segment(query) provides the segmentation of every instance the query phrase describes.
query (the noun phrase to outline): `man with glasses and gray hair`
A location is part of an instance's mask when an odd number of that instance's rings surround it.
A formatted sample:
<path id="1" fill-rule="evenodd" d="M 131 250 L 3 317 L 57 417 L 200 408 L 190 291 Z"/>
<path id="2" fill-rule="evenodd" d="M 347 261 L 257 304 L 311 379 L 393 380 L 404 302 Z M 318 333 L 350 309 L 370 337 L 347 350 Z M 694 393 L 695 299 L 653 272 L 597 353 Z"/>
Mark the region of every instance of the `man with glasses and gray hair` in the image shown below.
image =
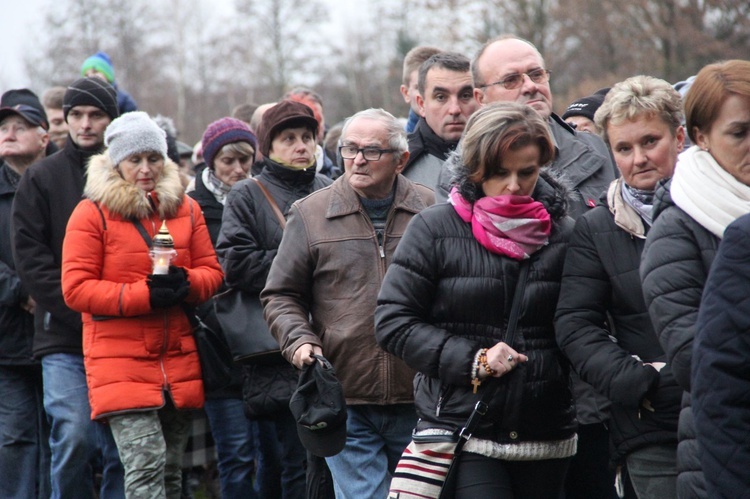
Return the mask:
<path id="1" fill-rule="evenodd" d="M 556 158 L 546 167 L 561 177 L 572 191 L 569 213 L 573 218 L 577 218 L 598 203 L 600 196 L 615 177 L 614 163 L 603 141 L 598 137 L 588 134 L 578 133 L 553 112 L 551 90 L 549 84 L 551 72 L 545 65 L 544 59 L 534 45 L 527 41 L 512 35 L 504 35 L 488 41 L 480 48 L 471 65 L 475 99 L 481 106 L 497 102 L 519 102 L 532 107 L 547 120 L 556 148 Z M 439 181 L 440 190 L 449 191 L 451 173 L 444 168 Z"/>
<path id="2" fill-rule="evenodd" d="M 280 246 L 261 295 L 265 317 L 287 360 L 299 368 L 317 361 L 311 354 L 325 355 L 333 365 L 342 385 L 347 407 L 346 443 L 341 453 L 324 455 L 332 475 L 337 498 L 386 498 L 392 474 L 404 448 L 409 444 L 417 419 L 413 401 L 412 381 L 415 373 L 401 360 L 381 349 L 376 342 L 374 332 L 374 313 L 381 282 L 398 243 L 412 217 L 434 202 L 433 191 L 400 175 L 409 156 L 404 128 L 392 115 L 380 109 L 367 109 L 349 118 L 343 128 L 339 149 L 346 171 L 333 184 L 293 203 Z"/>

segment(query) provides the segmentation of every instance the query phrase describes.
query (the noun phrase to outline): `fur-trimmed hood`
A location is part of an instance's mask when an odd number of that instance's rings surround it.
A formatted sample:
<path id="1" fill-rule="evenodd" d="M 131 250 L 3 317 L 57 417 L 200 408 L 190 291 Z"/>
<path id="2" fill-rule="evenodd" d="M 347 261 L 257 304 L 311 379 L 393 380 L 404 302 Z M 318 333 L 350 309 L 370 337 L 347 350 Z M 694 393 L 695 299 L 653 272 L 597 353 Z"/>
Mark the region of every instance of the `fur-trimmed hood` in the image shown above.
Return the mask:
<path id="1" fill-rule="evenodd" d="M 128 219 L 138 219 L 147 218 L 156 209 L 161 219 L 166 219 L 174 216 L 184 199 L 184 189 L 179 177 L 177 164 L 166 158 L 164 167 L 153 192 L 146 194 L 135 185 L 124 180 L 106 152 L 91 158 L 88 166 L 86 184 L 84 190 L 84 196 L 107 207 L 110 211 Z"/>

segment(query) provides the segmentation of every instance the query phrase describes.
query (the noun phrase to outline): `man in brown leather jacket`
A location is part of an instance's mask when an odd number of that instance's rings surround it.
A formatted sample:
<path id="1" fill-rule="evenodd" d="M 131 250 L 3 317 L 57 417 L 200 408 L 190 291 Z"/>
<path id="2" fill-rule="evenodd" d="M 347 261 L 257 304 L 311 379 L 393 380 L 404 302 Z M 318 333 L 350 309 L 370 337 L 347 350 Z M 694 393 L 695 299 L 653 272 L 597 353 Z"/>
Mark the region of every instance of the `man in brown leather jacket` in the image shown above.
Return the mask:
<path id="1" fill-rule="evenodd" d="M 331 185 L 299 201 L 292 207 L 284 235 L 261 296 L 266 317 L 286 359 L 299 368 L 314 361 L 312 353 L 325 355 L 334 366 L 342 384 L 347 405 L 347 440 L 343 452 L 326 459 L 333 476 L 337 498 L 383 497 L 387 495 L 391 476 L 416 423 L 412 384 L 414 373 L 402 361 L 380 349 L 375 340 L 373 315 L 381 282 L 398 243 L 412 217 L 435 201 L 431 190 L 400 175 L 408 158 L 407 141 L 402 127 L 394 117 L 382 110 L 369 109 L 356 114 L 347 121 L 342 131 L 340 151 L 346 173 Z"/>

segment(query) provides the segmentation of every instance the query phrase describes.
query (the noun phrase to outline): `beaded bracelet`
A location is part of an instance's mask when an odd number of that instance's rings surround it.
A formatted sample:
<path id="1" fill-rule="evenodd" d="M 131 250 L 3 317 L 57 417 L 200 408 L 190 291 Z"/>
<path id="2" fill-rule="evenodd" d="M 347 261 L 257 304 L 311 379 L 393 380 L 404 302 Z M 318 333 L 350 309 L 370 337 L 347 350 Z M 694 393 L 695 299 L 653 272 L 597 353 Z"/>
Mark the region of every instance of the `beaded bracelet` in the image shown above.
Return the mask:
<path id="1" fill-rule="evenodd" d="M 478 377 L 478 373 L 480 365 L 480 360 L 482 353 L 486 354 L 486 349 L 480 349 L 475 355 L 471 370 L 471 383 L 473 386 L 473 393 L 477 393 L 477 388 L 481 385 L 481 381 Z"/>
<path id="2" fill-rule="evenodd" d="M 493 376 L 498 373 L 497 372 L 496 370 L 492 369 L 489 365 L 487 358 L 487 349 L 483 349 L 482 353 L 480 354 L 479 361 L 483 367 L 488 376 Z"/>

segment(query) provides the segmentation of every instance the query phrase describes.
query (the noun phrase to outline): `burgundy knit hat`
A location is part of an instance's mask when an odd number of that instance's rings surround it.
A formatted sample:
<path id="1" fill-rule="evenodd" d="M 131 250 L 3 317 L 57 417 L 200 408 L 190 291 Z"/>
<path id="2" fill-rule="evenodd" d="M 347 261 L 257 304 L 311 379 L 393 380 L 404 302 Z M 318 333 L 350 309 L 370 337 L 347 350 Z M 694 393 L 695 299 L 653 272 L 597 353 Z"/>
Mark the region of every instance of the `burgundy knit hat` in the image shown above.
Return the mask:
<path id="1" fill-rule="evenodd" d="M 303 127 L 308 128 L 312 131 L 314 135 L 317 135 L 318 123 L 314 116 L 313 110 L 305 104 L 288 100 L 283 100 L 269 109 L 264 114 L 258 132 L 260 146 L 260 150 L 264 157 L 268 157 L 273 139 L 280 131 L 290 128 Z"/>
<path id="2" fill-rule="evenodd" d="M 225 117 L 211 123 L 207 128 L 203 135 L 202 144 L 203 157 L 206 164 L 209 168 L 214 168 L 214 160 L 221 148 L 228 144 L 241 141 L 246 142 L 252 145 L 253 149 L 257 149 L 257 140 L 255 135 L 246 123 L 237 119 L 229 117 Z"/>

